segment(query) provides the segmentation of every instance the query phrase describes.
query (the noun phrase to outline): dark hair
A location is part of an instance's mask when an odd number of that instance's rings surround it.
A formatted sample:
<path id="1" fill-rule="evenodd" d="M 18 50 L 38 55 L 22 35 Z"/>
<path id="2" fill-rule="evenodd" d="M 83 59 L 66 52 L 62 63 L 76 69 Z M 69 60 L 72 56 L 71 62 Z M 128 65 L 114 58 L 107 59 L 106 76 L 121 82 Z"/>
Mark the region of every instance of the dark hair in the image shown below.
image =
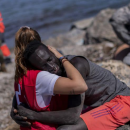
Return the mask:
<path id="1" fill-rule="evenodd" d="M 35 51 L 39 46 L 43 46 L 43 44 L 37 40 L 34 40 L 30 42 L 27 46 L 23 54 L 24 59 L 27 61 L 28 61 L 28 59 Z"/>
<path id="2" fill-rule="evenodd" d="M 27 46 L 23 54 L 24 59 L 27 69 L 37 69 L 29 62 L 29 58 L 35 51 L 39 46 L 43 46 L 43 47 L 47 48 L 45 45 L 37 40 L 34 40 L 30 42 Z"/>

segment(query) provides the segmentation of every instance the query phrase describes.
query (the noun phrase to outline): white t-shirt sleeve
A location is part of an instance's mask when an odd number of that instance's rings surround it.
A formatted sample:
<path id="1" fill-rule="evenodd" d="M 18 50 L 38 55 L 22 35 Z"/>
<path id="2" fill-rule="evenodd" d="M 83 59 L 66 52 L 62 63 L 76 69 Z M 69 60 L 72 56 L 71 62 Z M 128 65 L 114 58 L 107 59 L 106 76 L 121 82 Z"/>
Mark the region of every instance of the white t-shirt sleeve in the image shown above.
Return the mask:
<path id="1" fill-rule="evenodd" d="M 36 95 L 55 95 L 53 93 L 54 87 L 56 80 L 60 77 L 58 75 L 52 74 L 46 71 L 42 71 L 38 73 L 36 80 Z"/>

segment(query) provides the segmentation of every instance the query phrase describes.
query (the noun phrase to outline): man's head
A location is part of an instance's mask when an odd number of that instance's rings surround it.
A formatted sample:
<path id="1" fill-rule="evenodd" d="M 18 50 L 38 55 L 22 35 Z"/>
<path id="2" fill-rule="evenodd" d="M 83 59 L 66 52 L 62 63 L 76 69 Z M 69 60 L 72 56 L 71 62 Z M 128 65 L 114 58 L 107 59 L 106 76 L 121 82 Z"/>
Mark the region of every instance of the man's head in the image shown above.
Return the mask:
<path id="1" fill-rule="evenodd" d="M 57 59 L 53 53 L 43 44 L 40 42 L 36 40 L 35 40 L 31 42 L 30 43 L 26 48 L 24 53 L 24 57 L 27 64 L 30 63 L 32 67 L 35 67 L 35 69 L 43 70 L 45 71 L 49 71 L 51 73 L 58 74 L 56 75 L 61 75 L 62 71 L 62 69 L 59 59 Z"/>

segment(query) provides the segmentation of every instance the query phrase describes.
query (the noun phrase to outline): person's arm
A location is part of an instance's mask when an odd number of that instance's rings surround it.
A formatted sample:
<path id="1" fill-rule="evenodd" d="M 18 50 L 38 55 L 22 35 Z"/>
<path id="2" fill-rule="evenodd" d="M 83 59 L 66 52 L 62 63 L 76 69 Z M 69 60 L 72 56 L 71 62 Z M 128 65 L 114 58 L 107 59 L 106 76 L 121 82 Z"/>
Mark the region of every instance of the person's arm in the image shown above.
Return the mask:
<path id="1" fill-rule="evenodd" d="M 67 59 L 64 59 L 61 61 L 66 72 L 67 76 L 68 77 L 59 77 L 56 81 L 54 87 L 54 91 L 53 89 L 54 94 L 68 94 L 66 95 L 70 94 L 68 95 L 80 94 L 84 92 L 88 89 L 87 85 L 82 76 L 79 72 Z M 63 56 L 64 55 L 61 55 L 55 48 L 48 46 L 50 47 L 48 47 L 50 51 L 52 51 L 57 58 L 59 58 Z"/>
<path id="2" fill-rule="evenodd" d="M 21 116 L 19 115 L 17 109 L 17 105 L 16 96 L 14 95 L 12 103 L 12 106 L 10 114 L 11 118 L 18 124 L 21 126 L 26 127 L 30 127 L 31 125 L 31 123 L 26 121 L 27 119 L 27 117 Z"/>
<path id="3" fill-rule="evenodd" d="M 18 107 L 20 115 L 25 116 L 29 119 L 32 120 L 38 121 L 44 123 L 62 124 L 73 124 L 78 120 L 79 116 L 81 113 L 83 107 L 85 95 L 84 93 L 80 95 L 73 95 L 69 96 L 68 108 L 67 110 L 59 111 L 43 112 L 36 112 L 26 108 L 22 106 L 20 106 Z M 85 80 L 86 78 L 86 77 L 89 73 L 90 69 L 89 71 L 89 65 L 86 59 L 82 57 L 76 57 L 72 59 L 71 62 L 81 74 L 82 75 Z"/>
<path id="4" fill-rule="evenodd" d="M 73 124 L 78 120 L 79 116 L 81 113 L 83 107 L 84 101 L 85 93 L 84 93 L 80 95 L 73 95 L 69 96 L 69 103 L 68 101 L 69 108 L 65 110 L 57 111 L 41 112 L 39 112 L 33 111 L 23 106 L 22 105 L 18 106 L 18 113 L 23 116 L 25 116 L 30 120 L 37 121 L 43 123 L 58 124 L 58 125 L 67 124 Z"/>

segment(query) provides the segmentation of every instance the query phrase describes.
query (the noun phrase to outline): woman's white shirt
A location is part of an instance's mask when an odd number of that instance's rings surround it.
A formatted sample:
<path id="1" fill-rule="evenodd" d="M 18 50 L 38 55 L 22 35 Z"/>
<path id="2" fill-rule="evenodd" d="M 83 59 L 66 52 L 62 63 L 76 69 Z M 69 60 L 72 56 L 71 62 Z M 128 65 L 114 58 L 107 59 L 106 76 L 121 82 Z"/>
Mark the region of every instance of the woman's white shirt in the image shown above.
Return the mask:
<path id="1" fill-rule="evenodd" d="M 53 74 L 50 73 L 46 71 L 42 71 L 38 73 L 36 80 L 36 99 L 39 106 L 40 107 L 42 108 L 48 106 L 50 102 L 52 97 L 54 94 L 53 92 L 55 83 L 56 81 L 60 76 Z"/>

